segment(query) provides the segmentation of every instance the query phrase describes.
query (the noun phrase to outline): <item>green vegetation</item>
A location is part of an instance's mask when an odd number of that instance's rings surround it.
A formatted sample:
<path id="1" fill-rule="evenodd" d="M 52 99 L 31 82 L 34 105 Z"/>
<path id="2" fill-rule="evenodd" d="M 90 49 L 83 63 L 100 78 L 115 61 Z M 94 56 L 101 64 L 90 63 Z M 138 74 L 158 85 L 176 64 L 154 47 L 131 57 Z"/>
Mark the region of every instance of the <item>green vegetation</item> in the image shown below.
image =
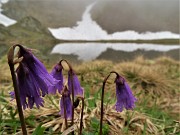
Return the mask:
<path id="1" fill-rule="evenodd" d="M 81 81 L 81 83 L 85 90 L 85 105 L 83 123 L 83 134 L 85 135 L 98 134 L 99 121 L 100 117 L 100 96 L 103 78 L 112 70 L 115 70 L 126 78 L 130 85 L 138 101 L 135 110 L 131 111 L 124 111 L 120 113 L 116 112 L 113 108 L 115 101 L 115 89 L 113 79 L 107 83 L 105 90 L 105 110 L 103 131 L 104 135 L 111 134 L 119 135 L 120 134 L 170 134 L 177 135 L 180 133 L 179 112 L 179 92 L 180 94 L 179 85 L 180 73 L 179 69 L 180 63 L 169 58 L 165 57 L 161 57 L 154 60 L 150 60 L 139 57 L 131 61 L 116 63 L 108 61 L 101 61 L 85 62 L 74 67 Z M 36 108 L 24 110 L 27 127 L 28 132 L 34 135 L 49 134 L 61 134 L 64 130 L 65 126 L 63 120 L 59 114 L 59 103 L 60 95 L 54 96 L 50 95 L 45 97 L 45 105 L 38 110 Z M 21 129 L 16 107 L 15 101 L 12 101 L 8 93 L 13 90 L 11 78 L 7 63 L 6 55 L 0 59 L 1 70 L 0 75 L 0 134 L 4 135 L 9 134 L 20 133 Z M 75 119 L 79 118 L 80 107 L 76 108 Z M 50 72 L 52 63 L 46 62 L 44 63 Z M 79 121 L 75 121 L 75 125 L 79 125 Z M 69 125 L 70 121 L 68 121 Z"/>
<path id="2" fill-rule="evenodd" d="M 47 28 L 42 25 L 39 21 L 34 18 L 29 16 L 24 18 L 17 23 L 11 26 L 7 27 L 0 25 L 0 57 L 4 55 L 4 52 L 6 52 L 10 46 L 14 45 L 15 44 L 21 44 L 26 46 L 30 48 L 33 48 L 37 50 L 36 52 L 38 52 L 42 55 L 45 56 L 49 53 L 52 48 L 57 42 L 57 41 L 51 34 Z"/>

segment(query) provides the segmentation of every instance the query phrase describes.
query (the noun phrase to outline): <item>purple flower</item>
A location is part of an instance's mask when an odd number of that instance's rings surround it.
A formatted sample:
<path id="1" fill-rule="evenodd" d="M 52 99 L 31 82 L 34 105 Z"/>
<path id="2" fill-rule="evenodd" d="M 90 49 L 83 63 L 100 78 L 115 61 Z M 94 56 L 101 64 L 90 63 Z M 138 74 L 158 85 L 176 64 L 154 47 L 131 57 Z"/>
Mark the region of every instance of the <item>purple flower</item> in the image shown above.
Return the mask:
<path id="1" fill-rule="evenodd" d="M 65 108 L 66 112 L 66 117 L 71 119 L 72 117 L 72 104 L 70 96 L 70 92 L 65 88 L 65 90 L 62 95 L 62 97 L 60 101 L 60 109 L 61 107 L 60 115 L 61 113 L 62 117 L 65 117 L 64 112 L 64 106 L 66 109 Z"/>
<path id="2" fill-rule="evenodd" d="M 83 96 L 83 88 L 81 86 L 77 76 L 71 69 L 68 73 L 68 87 L 71 93 L 72 93 L 72 87 L 71 74 L 73 78 L 74 95 L 75 96 L 79 95 Z"/>
<path id="3" fill-rule="evenodd" d="M 24 48 L 23 46 L 19 45 L 20 48 L 18 57 L 23 57 L 23 59 L 19 64 L 16 71 L 17 75 L 17 81 L 20 93 L 20 95 L 21 103 L 24 109 L 29 108 L 27 107 L 32 108 L 35 103 L 38 109 L 41 106 L 43 106 L 43 102 L 44 102 L 41 96 L 44 96 L 49 93 L 48 92 L 51 87 L 53 87 L 59 82 L 53 78 L 47 71 L 43 64 L 32 54 L 30 50 Z M 11 96 L 13 96 L 13 93 L 11 93 Z"/>
<path id="4" fill-rule="evenodd" d="M 9 93 L 12 99 L 11 102 L 14 98 L 15 100 L 15 93 L 16 92 L 12 91 Z"/>
<path id="5" fill-rule="evenodd" d="M 115 109 L 120 112 L 122 112 L 123 108 L 126 108 L 127 110 L 129 109 L 133 109 L 135 107 L 135 103 L 137 100 L 133 95 L 129 86 L 123 77 L 122 77 L 118 75 L 117 76 L 115 80 L 116 86 L 116 93 L 117 101 L 115 105 Z"/>
<path id="6" fill-rule="evenodd" d="M 55 87 L 51 87 L 53 88 L 49 90 L 49 93 L 56 94 L 56 91 L 57 89 L 60 94 L 63 88 L 63 77 L 62 70 L 63 68 L 61 64 L 56 64 L 52 70 L 50 74 L 57 80 L 60 82 L 58 83 L 57 84 Z"/>

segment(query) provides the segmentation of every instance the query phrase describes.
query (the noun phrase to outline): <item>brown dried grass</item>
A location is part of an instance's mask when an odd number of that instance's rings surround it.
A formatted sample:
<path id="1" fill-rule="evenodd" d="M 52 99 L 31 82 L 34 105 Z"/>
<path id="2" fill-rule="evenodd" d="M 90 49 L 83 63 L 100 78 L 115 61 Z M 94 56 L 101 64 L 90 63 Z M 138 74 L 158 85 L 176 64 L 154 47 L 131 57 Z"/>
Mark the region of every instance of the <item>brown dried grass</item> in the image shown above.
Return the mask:
<path id="1" fill-rule="evenodd" d="M 156 65 L 156 63 L 151 63 L 141 58 L 138 58 L 138 61 L 136 58 L 135 62 L 125 62 L 118 64 L 113 67 L 115 69 L 123 76 L 130 82 L 132 86 L 136 91 L 136 93 L 141 93 L 150 95 L 154 97 L 166 96 L 167 97 L 171 96 L 174 92 L 175 94 L 175 89 L 173 89 L 173 81 L 170 77 L 166 76 L 167 68 L 166 66 L 162 65 Z M 142 63 L 146 63 L 147 64 L 142 64 Z"/>
<path id="2" fill-rule="evenodd" d="M 146 133 L 149 134 L 158 134 L 158 127 L 152 122 L 151 118 L 143 114 L 136 111 L 128 111 L 124 110 L 124 111 L 120 113 L 114 110 L 113 106 L 111 105 L 107 105 L 106 107 L 105 105 L 104 116 L 104 123 L 108 124 L 110 129 L 109 134 L 113 134 L 118 135 L 124 134 L 123 128 L 127 127 L 128 126 L 129 130 L 128 134 L 141 134 L 143 133 L 145 124 L 146 124 Z M 41 126 L 48 128 L 52 128 L 54 134 L 58 134 L 60 132 L 64 132 L 65 130 L 65 126 L 64 119 L 58 114 L 59 110 L 54 107 L 50 104 L 48 103 L 51 102 L 48 98 L 45 98 L 45 107 L 41 107 L 40 109 L 31 109 L 33 110 L 28 109 L 24 110 L 25 119 L 26 118 L 27 118 L 33 114 L 35 117 L 36 122 L 35 128 L 39 123 L 43 123 L 43 125 Z M 85 106 L 83 120 L 83 125 L 84 129 L 88 129 L 89 128 L 91 119 L 95 117 L 100 120 L 100 102 L 97 102 L 97 106 L 93 109 L 89 109 Z M 77 133 L 78 133 L 80 117 L 81 105 L 81 103 L 79 107 L 75 109 L 75 118 L 74 123 L 75 121 L 75 126 L 74 128 L 70 127 Z M 16 110 L 16 105 L 15 101 L 11 101 L 8 105 Z M 28 125 L 27 128 L 28 132 L 31 133 L 33 132 L 34 128 Z M 59 106 L 58 101 L 58 100 L 54 102 L 57 106 Z M 9 113 L 9 111 L 5 109 L 3 113 Z M 20 128 L 17 134 L 21 134 Z M 68 121 L 69 127 L 70 125 L 70 121 Z M 129 121 L 129 126 L 128 124 L 127 126 L 127 121 Z M 6 99 L 9 100 L 9 98 Z M 18 117 L 18 115 L 15 116 Z M 9 127 L 4 127 L 7 128 Z"/>
<path id="3" fill-rule="evenodd" d="M 90 93 L 92 94 L 98 91 L 102 86 L 102 82 L 104 78 L 111 70 L 115 70 L 126 78 L 132 88 L 135 94 L 142 93 L 138 98 L 138 102 L 143 99 L 148 97 L 157 98 L 157 105 L 165 111 L 169 112 L 176 117 L 180 113 L 179 98 L 178 82 L 179 76 L 177 76 L 179 69 L 179 62 L 172 60 L 168 58 L 160 58 L 154 61 L 144 59 L 143 57 L 139 57 L 134 60 L 135 61 L 129 62 L 114 63 L 107 61 L 99 61 L 87 62 L 80 65 L 74 67 L 78 74 L 82 82 L 90 86 Z M 110 134 L 120 135 L 124 133 L 123 129 L 128 126 L 129 130 L 128 134 L 142 134 L 146 124 L 146 134 L 164 134 L 160 131 L 160 127 L 154 123 L 154 119 L 144 114 L 137 111 L 124 111 L 121 113 L 119 113 L 114 110 L 112 105 L 107 105 L 106 108 L 104 118 L 104 123 L 108 124 L 110 129 Z M 59 100 L 60 96 L 58 95 L 55 97 L 50 99 L 48 96 L 45 99 L 45 105 L 39 109 L 31 109 L 33 110 L 26 109 L 24 112 L 26 119 L 32 115 L 36 116 L 35 117 L 36 128 L 39 123 L 43 123 L 43 126 L 47 128 L 52 128 L 54 134 L 58 134 L 59 132 L 63 132 L 65 128 L 64 120 L 60 117 L 59 112 Z M 1 86 L 1 90 L 5 92 L 5 95 L 13 89 L 12 86 L 10 73 L 6 58 L 5 57 L 0 60 L 1 67 L 0 78 Z M 90 125 L 91 118 L 95 117 L 100 118 L 100 103 L 98 100 L 95 109 L 89 109 L 85 108 L 83 120 L 83 126 L 86 130 Z M 10 112 L 7 108 L 13 108 L 14 111 L 16 111 L 16 105 L 15 100 L 11 102 L 9 97 L 4 98 L 8 104 L 0 104 L 0 112 L 4 119 L 8 119 L 7 115 L 8 116 Z M 79 125 L 80 113 L 80 107 L 77 107 L 75 114 L 75 128 L 76 133 Z M 115 88 L 113 82 L 109 81 L 106 88 L 107 91 Z M 29 125 L 26 127 L 31 134 L 35 128 Z M 178 127 L 180 122 L 177 121 L 177 127 L 174 128 L 174 133 L 180 131 Z M 9 127 L 4 127 L 4 129 L 10 131 Z M 129 125 L 126 124 L 129 119 L 131 115 Z M 113 80 L 114 76 L 110 77 Z M 115 92 L 114 89 L 112 94 Z M 88 104 L 86 101 L 86 105 Z"/>

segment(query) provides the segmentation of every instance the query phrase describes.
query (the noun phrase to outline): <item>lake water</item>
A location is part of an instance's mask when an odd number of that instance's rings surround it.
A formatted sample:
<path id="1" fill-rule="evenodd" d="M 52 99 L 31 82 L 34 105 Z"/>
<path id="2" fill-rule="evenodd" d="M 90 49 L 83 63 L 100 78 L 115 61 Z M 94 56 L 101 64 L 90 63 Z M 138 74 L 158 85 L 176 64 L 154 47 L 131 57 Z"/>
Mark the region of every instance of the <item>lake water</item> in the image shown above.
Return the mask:
<path id="1" fill-rule="evenodd" d="M 138 33 L 138 32 L 132 30 L 122 31 L 116 32 L 109 35 L 106 30 L 102 29 L 101 26 L 92 19 L 90 11 L 91 11 L 96 2 L 95 2 L 87 6 L 82 16 L 82 20 L 78 22 L 75 26 L 71 27 L 49 28 L 50 31 L 54 37 L 61 40 L 65 40 L 72 41 L 71 43 L 66 43 L 58 44 L 52 49 L 52 54 L 60 54 L 61 58 L 76 61 L 89 61 L 97 59 L 102 59 L 116 61 L 129 60 L 133 59 L 137 56 L 142 55 L 146 58 L 150 58 L 151 59 L 156 58 L 160 56 L 169 56 L 175 59 L 179 59 L 179 45 L 168 45 L 150 44 L 146 44 L 124 43 L 72 43 L 74 39 L 75 40 L 97 41 L 98 40 L 136 40 L 165 39 L 179 39 L 180 35 L 173 33 L 169 31 L 151 32 Z"/>
<path id="2" fill-rule="evenodd" d="M 61 58 L 67 59 L 71 59 L 83 61 L 89 61 L 97 59 L 102 59 L 116 61 L 129 60 L 133 59 L 138 56 L 142 55 L 146 58 L 150 58 L 151 59 L 156 58 L 160 56 L 168 56 L 173 58 L 174 59 L 179 60 L 179 52 L 180 46 L 178 45 L 169 45 L 149 44 L 145 44 L 127 43 L 61 43 L 63 44 L 58 44 L 52 49 L 51 53 L 54 54 L 60 54 Z"/>

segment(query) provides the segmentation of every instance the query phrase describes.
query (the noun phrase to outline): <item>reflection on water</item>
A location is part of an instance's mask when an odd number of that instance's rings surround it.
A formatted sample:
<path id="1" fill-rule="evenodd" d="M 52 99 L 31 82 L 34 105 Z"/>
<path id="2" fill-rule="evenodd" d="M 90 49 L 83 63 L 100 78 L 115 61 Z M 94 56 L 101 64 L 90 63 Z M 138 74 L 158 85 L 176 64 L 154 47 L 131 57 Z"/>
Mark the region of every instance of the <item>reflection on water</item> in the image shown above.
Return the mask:
<path id="1" fill-rule="evenodd" d="M 144 55 L 144 56 L 149 58 L 153 58 L 157 57 L 161 55 L 166 55 L 171 56 L 176 59 L 178 59 L 180 45 L 164 45 L 150 44 L 146 44 L 126 43 L 61 43 L 63 44 L 59 44 L 54 47 L 51 53 L 53 54 L 57 53 L 65 56 L 72 55 L 72 57 L 75 56 L 77 56 L 79 60 L 88 61 L 86 60 L 101 59 L 107 59 L 112 60 L 116 59 L 118 60 L 127 59 L 131 59 L 138 55 Z"/>

